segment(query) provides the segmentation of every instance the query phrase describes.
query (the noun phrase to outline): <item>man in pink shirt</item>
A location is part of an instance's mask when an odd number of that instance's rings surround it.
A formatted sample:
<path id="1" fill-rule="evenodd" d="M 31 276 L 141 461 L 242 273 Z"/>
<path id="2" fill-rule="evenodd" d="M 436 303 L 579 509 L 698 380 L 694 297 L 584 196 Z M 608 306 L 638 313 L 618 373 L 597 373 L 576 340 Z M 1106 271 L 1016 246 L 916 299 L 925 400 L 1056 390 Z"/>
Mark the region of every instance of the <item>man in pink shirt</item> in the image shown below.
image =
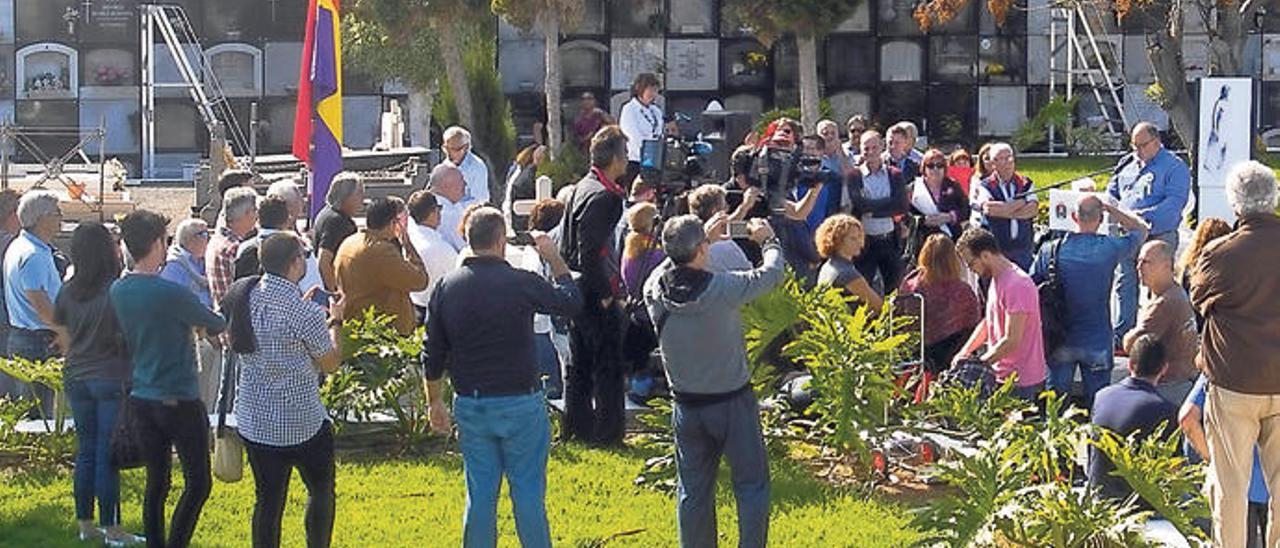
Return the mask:
<path id="1" fill-rule="evenodd" d="M 998 380 L 1004 382 L 1016 373 L 1015 394 L 1033 401 L 1043 389 L 1047 373 L 1041 329 L 1041 319 L 1038 291 L 1030 276 L 1003 255 L 993 234 L 985 229 L 975 228 L 965 232 L 957 243 L 959 254 L 967 266 L 978 275 L 990 280 L 984 317 L 966 343 L 956 355 L 953 365 L 973 357 L 992 367 Z"/>

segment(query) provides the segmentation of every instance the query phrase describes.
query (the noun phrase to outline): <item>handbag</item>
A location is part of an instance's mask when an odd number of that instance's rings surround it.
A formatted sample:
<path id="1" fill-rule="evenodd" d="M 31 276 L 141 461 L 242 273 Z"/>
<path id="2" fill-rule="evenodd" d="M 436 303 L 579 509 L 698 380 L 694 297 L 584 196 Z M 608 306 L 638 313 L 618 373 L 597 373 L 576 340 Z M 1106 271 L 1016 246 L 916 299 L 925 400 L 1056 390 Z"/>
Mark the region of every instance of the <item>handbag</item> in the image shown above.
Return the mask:
<path id="1" fill-rule="evenodd" d="M 127 389 L 110 440 L 109 449 L 112 466 L 119 470 L 138 468 L 145 465 L 145 448 L 136 416 L 132 400 L 127 394 L 131 391 Z"/>
<path id="2" fill-rule="evenodd" d="M 238 362 L 234 357 L 226 362 L 223 373 L 222 385 L 218 402 L 218 418 L 215 432 L 213 462 L 213 475 L 221 481 L 228 483 L 239 482 L 243 478 L 244 445 L 238 434 L 234 431 L 226 427 L 226 416 L 230 405 L 232 380 Z M 228 347 L 227 352 L 232 352 Z"/>

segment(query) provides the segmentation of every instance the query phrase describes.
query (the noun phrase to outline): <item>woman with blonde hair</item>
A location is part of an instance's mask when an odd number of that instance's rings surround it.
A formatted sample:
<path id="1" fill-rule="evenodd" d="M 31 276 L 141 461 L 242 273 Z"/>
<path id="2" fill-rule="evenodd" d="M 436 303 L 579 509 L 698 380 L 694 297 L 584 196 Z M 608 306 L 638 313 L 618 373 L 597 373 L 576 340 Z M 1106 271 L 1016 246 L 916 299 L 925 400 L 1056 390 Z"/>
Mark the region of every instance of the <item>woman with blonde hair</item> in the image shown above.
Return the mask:
<path id="1" fill-rule="evenodd" d="M 868 282 L 858 271 L 853 262 L 863 251 L 865 235 L 861 222 L 855 217 L 845 214 L 838 214 L 828 218 L 818 227 L 815 237 L 817 249 L 820 256 L 826 260 L 821 267 L 818 276 L 818 284 L 841 288 L 867 306 L 870 312 L 878 312 L 883 304 L 883 298 L 871 288 Z"/>
<path id="2" fill-rule="evenodd" d="M 977 296 L 965 280 L 963 273 L 965 269 L 952 239 L 941 233 L 934 233 L 926 239 L 919 255 L 917 268 L 905 278 L 899 289 L 899 295 L 919 294 L 923 304 L 923 318 L 926 373 L 935 375 L 949 367 L 955 354 L 966 341 L 974 326 L 979 322 L 981 313 Z M 902 302 L 914 304 L 914 298 Z"/>
<path id="3" fill-rule="evenodd" d="M 642 299 L 643 286 L 650 275 L 666 258 L 658 237 L 658 209 L 653 203 L 639 202 L 629 208 L 625 213 L 629 230 L 624 242 L 621 263 L 621 275 L 628 298 L 625 309 L 627 330 L 623 340 L 623 359 L 628 366 L 629 382 L 628 397 L 637 402 L 643 402 L 652 396 L 656 378 L 661 374 L 650 367 L 650 355 L 658 345 L 655 328 Z"/>
<path id="4" fill-rule="evenodd" d="M 1200 221 L 1190 244 L 1178 262 L 1177 269 L 1180 285 L 1190 292 L 1190 278 L 1200 254 L 1208 244 L 1217 239 L 1230 233 L 1233 228 L 1222 218 L 1210 217 Z"/>
<path id="5" fill-rule="evenodd" d="M 656 234 L 656 225 L 658 218 L 658 209 L 653 203 L 641 202 L 630 207 L 625 213 L 629 229 L 625 238 L 621 264 L 622 279 L 628 294 L 639 294 L 649 274 L 666 258 Z"/>

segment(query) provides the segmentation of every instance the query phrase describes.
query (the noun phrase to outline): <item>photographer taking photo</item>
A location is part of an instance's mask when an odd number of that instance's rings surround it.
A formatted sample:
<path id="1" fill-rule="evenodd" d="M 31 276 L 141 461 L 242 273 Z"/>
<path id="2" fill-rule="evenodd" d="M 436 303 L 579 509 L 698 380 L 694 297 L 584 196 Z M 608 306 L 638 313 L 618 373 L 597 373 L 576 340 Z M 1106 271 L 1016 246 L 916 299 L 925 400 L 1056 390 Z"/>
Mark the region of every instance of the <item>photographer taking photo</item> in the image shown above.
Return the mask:
<path id="1" fill-rule="evenodd" d="M 717 542 L 715 507 L 715 482 L 721 456 L 729 458 L 739 519 L 739 546 L 760 547 L 766 546 L 769 516 L 769 474 L 756 397 L 751 389 L 740 307 L 770 290 L 783 280 L 782 250 L 768 222 L 757 218 L 749 222 L 750 238 L 763 247 L 764 265 L 751 271 L 713 273 L 709 270 L 710 242 L 702 221 L 693 215 L 675 217 L 665 224 L 661 239 L 669 257 L 649 278 L 645 285 L 645 301 L 657 332 L 668 379 L 674 399 L 673 416 L 678 482 L 678 524 L 681 546 L 715 546 Z"/>

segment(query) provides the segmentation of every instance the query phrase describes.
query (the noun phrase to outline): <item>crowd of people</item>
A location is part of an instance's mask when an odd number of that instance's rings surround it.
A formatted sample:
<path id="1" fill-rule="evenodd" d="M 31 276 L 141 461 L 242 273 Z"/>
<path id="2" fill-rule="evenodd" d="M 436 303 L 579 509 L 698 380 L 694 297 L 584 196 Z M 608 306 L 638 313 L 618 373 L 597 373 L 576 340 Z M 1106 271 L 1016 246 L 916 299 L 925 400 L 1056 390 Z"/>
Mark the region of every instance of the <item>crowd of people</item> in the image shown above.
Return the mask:
<path id="1" fill-rule="evenodd" d="M 606 447 L 624 444 L 626 398 L 642 402 L 665 391 L 673 400 L 679 537 L 683 547 L 716 545 L 715 484 L 721 457 L 730 462 L 741 546 L 765 546 L 768 537 L 770 480 L 758 405 L 750 384 L 740 307 L 777 286 L 788 267 L 806 283 L 838 288 L 871 313 L 897 306 L 917 315 L 923 338 L 921 401 L 931 381 L 965 369 L 1034 402 L 1045 389 L 1074 395 L 1096 423 L 1125 435 L 1176 426 L 1186 433 L 1188 454 L 1209 462 L 1214 539 L 1225 547 L 1280 538 L 1280 525 L 1266 519 L 1266 486 L 1280 483 L 1280 323 L 1275 175 L 1256 162 L 1239 165 L 1225 182 L 1237 225 L 1204 218 L 1186 250 L 1179 252 L 1178 229 L 1189 192 L 1188 166 L 1163 147 L 1156 127 L 1139 123 L 1106 191 L 1080 199 L 1071 214 L 1076 230 L 1037 237 L 1037 187 L 1018 170 L 1012 146 L 991 142 L 976 153 L 915 148 L 919 135 L 909 121 L 878 132 L 860 115 L 841 125 L 824 119 L 810 135 L 795 120 L 777 119 L 733 152 L 728 182 L 696 186 L 686 194 L 687 211 L 667 212 L 664 192 L 638 163 L 642 144 L 673 130 L 658 106 L 658 78 L 641 74 L 616 126 L 587 96 L 573 133 L 590 159 L 586 176 L 541 199 L 535 169 L 547 152 L 540 144 L 523 151 L 492 201 L 488 168 L 462 127 L 444 131 L 445 161 L 432 170 L 425 190 L 368 200 L 360 176 L 343 172 L 329 186 L 323 209 L 308 223 L 306 192 L 292 181 L 275 182 L 259 197 L 254 174 L 231 170 L 220 178 L 221 211 L 215 225 L 188 218 L 169 233 L 170 220 L 147 210 L 135 210 L 112 227 L 82 222 L 71 235 L 69 264 L 53 246 L 62 222 L 56 194 L 0 192 L 5 355 L 39 361 L 60 354 L 79 441 L 73 489 L 80 536 L 119 545 L 186 546 L 211 490 L 209 412 L 233 408 L 255 483 L 253 545 L 278 546 L 288 480 L 296 468 L 309 493 L 305 519 L 308 546 L 329 546 L 336 512 L 333 426 L 319 395 L 324 376 L 342 368 L 340 326 L 372 309 L 406 337 L 425 326 L 422 372 L 431 429 L 444 434 L 457 427 L 468 494 L 462 536 L 465 546 L 494 546 L 499 487 L 506 478 L 522 546 L 551 545 L 545 502 L 551 429 L 546 410 L 548 398 L 563 398 L 563 439 Z M 121 416 L 134 424 L 143 445 L 147 479 L 143 505 L 144 537 L 120 528 L 119 476 L 111 461 L 111 436 Z M 773 189 L 759 179 L 759 159 L 773 149 L 815 157 L 819 165 L 793 185 Z M 1092 454 L 1086 476 L 1107 496 L 1126 495 L 1103 456 Z M 0 373 L 2 393 L 51 405 L 51 395 Z M 183 471 L 183 490 L 166 528 L 165 509 L 174 450 Z M 1112 385 L 1116 356 L 1128 356 L 1129 378 Z"/>

